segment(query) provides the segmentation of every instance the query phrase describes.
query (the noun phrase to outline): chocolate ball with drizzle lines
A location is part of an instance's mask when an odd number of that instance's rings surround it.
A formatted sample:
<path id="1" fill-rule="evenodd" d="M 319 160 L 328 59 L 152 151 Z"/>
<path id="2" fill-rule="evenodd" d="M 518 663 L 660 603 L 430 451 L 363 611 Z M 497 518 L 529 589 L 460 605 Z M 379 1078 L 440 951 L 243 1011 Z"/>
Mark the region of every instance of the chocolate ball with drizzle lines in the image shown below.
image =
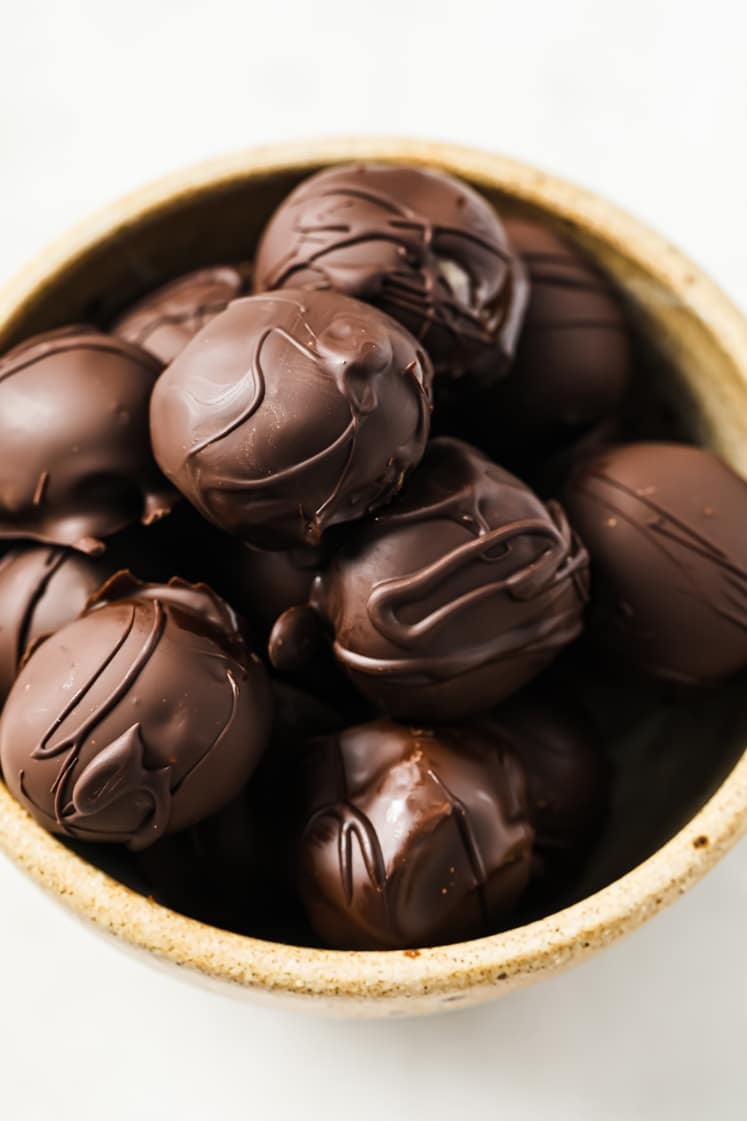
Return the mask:
<path id="1" fill-rule="evenodd" d="M 138 521 L 148 525 L 168 512 L 178 497 L 157 469 L 150 446 L 148 416 L 150 395 L 162 366 L 152 355 L 131 343 L 86 326 L 71 326 L 33 337 L 0 358 L 0 538 L 25 538 L 72 547 L 93 554 L 103 551 L 106 538 Z"/>
<path id="2" fill-rule="evenodd" d="M 172 362 L 191 339 L 232 301 L 246 292 L 250 277 L 250 268 L 245 265 L 238 266 L 222 265 L 198 270 L 179 277 L 149 293 L 121 315 L 111 329 L 113 333 L 145 348 L 165 364 Z"/>
<path id="3" fill-rule="evenodd" d="M 564 499 L 570 519 L 587 544 L 592 562 L 595 591 L 588 632 L 601 649 L 648 677 L 686 686 L 715 684 L 747 668 L 747 483 L 716 455 L 704 449 L 669 443 L 640 443 L 615 447 L 583 462 L 567 482 Z"/>
<path id="4" fill-rule="evenodd" d="M 189 344 L 158 381 L 151 404 L 151 428 L 155 455 L 164 472 L 207 519 L 252 544 L 269 550 L 317 545 L 327 527 L 359 518 L 392 498 L 423 453 L 430 425 L 432 367 L 414 339 L 396 322 L 375 309 L 335 293 L 287 290 L 235 301 Z"/>
<path id="5" fill-rule="evenodd" d="M 297 883 L 311 924 L 325 945 L 343 949 L 400 949 L 468 939 L 494 932 L 520 898 L 530 879 L 533 833 L 529 820 L 524 773 L 518 761 L 498 741 L 476 728 L 424 730 L 383 720 L 351 728 L 307 745 L 302 755 L 301 782 L 305 805 L 297 861 Z"/>
<path id="6" fill-rule="evenodd" d="M 485 711 L 539 673 L 580 632 L 588 590 L 587 555 L 557 503 L 543 504 L 526 485 L 462 442 L 447 437 L 430 441 L 425 457 L 399 498 L 373 519 L 352 528 L 313 584 L 309 606 L 292 608 L 279 618 L 270 637 L 270 656 L 277 668 L 288 669 L 313 653 L 321 619 L 332 642 L 334 653 L 358 689 L 386 712 L 400 719 L 444 722 Z"/>
<path id="7" fill-rule="evenodd" d="M 44 636 L 51 634 L 82 613 L 90 596 L 114 571 L 108 553 L 99 558 L 90 558 L 74 550 L 54 546 L 28 545 L 9 550 L 0 560 L 0 704 L 5 699 L 16 676 L 26 651 Z"/>
<path id="8" fill-rule="evenodd" d="M 145 848 L 163 835 L 193 824 L 224 806 L 249 778 L 267 747 L 272 702 L 263 666 L 246 648 L 232 610 L 204 585 L 190 585 L 176 579 L 165 585 L 144 585 L 125 574 L 118 574 L 101 589 L 89 611 L 45 641 L 29 658 L 11 690 L 0 721 L 0 763 L 9 790 L 47 830 L 81 840 L 123 842 L 133 849 Z"/>
<path id="9" fill-rule="evenodd" d="M 330 168 L 310 177 L 292 192 L 273 215 L 259 243 L 255 267 L 254 291 L 291 287 L 336 290 L 372 303 L 403 323 L 428 351 L 438 375 L 495 381 L 503 374 L 513 354 L 527 302 L 528 285 L 522 263 L 512 251 L 498 215 L 487 201 L 468 185 L 440 171 L 405 165 L 359 164 Z"/>

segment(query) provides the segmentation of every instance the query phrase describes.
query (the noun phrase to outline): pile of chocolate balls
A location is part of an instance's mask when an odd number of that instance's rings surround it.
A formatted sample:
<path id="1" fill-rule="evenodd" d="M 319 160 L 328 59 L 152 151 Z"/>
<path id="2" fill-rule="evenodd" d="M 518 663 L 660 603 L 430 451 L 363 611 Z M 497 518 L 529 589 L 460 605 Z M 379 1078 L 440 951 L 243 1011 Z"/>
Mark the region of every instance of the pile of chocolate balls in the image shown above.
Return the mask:
<path id="1" fill-rule="evenodd" d="M 126 847 L 150 893 L 170 906 L 234 930 L 343 949 L 404 949 L 479 937 L 518 922 L 526 901 L 577 874 L 603 825 L 612 776 L 593 720 L 557 668 L 578 652 L 623 674 L 693 695 L 747 667 L 747 484 L 713 453 L 684 443 L 640 441 L 622 421 L 636 362 L 625 303 L 609 278 L 561 231 L 532 217 L 502 217 L 475 189 L 449 175 L 413 165 L 333 166 L 303 181 L 270 217 L 252 262 L 216 265 L 172 280 L 107 325 L 75 324 L 24 340 L 0 359 L 0 762 L 9 791 L 44 828 L 77 842 Z"/>

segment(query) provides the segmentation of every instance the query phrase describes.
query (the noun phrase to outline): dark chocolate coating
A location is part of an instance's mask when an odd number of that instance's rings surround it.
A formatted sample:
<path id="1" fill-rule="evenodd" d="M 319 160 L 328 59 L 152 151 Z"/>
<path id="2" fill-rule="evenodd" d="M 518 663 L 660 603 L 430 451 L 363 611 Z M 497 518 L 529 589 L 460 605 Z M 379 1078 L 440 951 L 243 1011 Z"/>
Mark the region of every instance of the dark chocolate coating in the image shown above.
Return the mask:
<path id="1" fill-rule="evenodd" d="M 168 585 L 141 585 L 130 577 L 118 575 L 99 592 L 98 605 L 42 643 L 24 665 L 8 697 L 0 723 L 0 763 L 9 790 L 46 829 L 82 840 L 124 842 L 134 849 L 147 847 L 162 835 L 197 822 L 225 805 L 249 778 L 265 749 L 269 732 L 271 701 L 263 666 L 245 647 L 232 610 L 205 586 L 173 581 Z"/>
<path id="2" fill-rule="evenodd" d="M 186 915 L 222 928 L 238 931 L 247 930 L 254 922 L 257 934 L 262 923 L 271 919 L 266 913 L 265 899 L 260 897 L 263 855 L 270 856 L 267 838 L 261 836 L 248 794 L 250 788 L 246 787 L 222 809 L 187 829 L 165 836 L 138 854 L 137 867 L 151 894 L 159 903 Z"/>
<path id="3" fill-rule="evenodd" d="M 358 164 L 329 168 L 304 181 L 278 208 L 261 237 L 256 258 L 254 288 L 256 292 L 283 287 L 333 289 L 376 305 L 406 326 L 429 352 L 437 373 L 456 378 L 468 373 L 493 381 L 501 375 L 513 352 L 526 304 L 527 284 L 523 266 L 513 254 L 499 218 L 488 202 L 467 184 L 441 172 L 418 167 L 380 164 Z"/>
<path id="4" fill-rule="evenodd" d="M 477 937 L 494 931 L 513 909 L 526 887 L 530 876 L 533 830 L 528 820 L 524 774 L 518 761 L 489 735 L 477 730 L 443 728 L 433 732 L 380 720 L 309 744 L 303 776 L 306 805 L 299 849 L 297 882 L 312 928 L 327 946 L 344 949 L 397 949 L 426 946 Z"/>
<path id="5" fill-rule="evenodd" d="M 546 689 L 540 682 L 498 708 L 491 716 L 490 726 L 520 761 L 525 771 L 530 819 L 536 831 L 535 849 L 543 857 L 553 858 L 581 851 L 597 829 L 607 808 L 609 787 L 609 768 L 588 715 L 571 699 L 554 690 Z"/>
<path id="6" fill-rule="evenodd" d="M 102 539 L 138 521 L 148 524 L 169 511 L 177 497 L 155 466 L 150 446 L 148 416 L 150 395 L 161 367 L 157 360 L 141 348 L 91 327 L 80 326 L 49 332 L 28 340 L 0 359 L 0 538 L 20 537 L 69 546 L 93 553 L 103 550 Z"/>
<path id="7" fill-rule="evenodd" d="M 192 341 L 159 380 L 152 398 L 151 425 L 155 454 L 163 470 L 207 519 L 259 547 L 278 549 L 318 544 L 326 527 L 360 517 L 394 497 L 406 474 L 421 458 L 429 430 L 431 365 L 412 337 L 393 320 L 373 308 L 335 293 L 289 290 L 235 301 Z"/>
<path id="8" fill-rule="evenodd" d="M 604 274 L 575 245 L 541 223 L 526 219 L 508 218 L 505 226 L 513 247 L 520 253 L 530 277 L 530 297 L 513 364 L 506 378 L 486 391 L 448 402 L 455 415 L 446 419 L 453 431 L 476 443 L 495 459 L 530 473 L 537 457 L 547 455 L 578 439 L 584 432 L 619 409 L 630 380 L 632 360 L 630 337 L 621 300 Z"/>
<path id="9" fill-rule="evenodd" d="M 266 638 L 275 621 L 288 608 L 307 603 L 311 587 L 321 563 L 319 551 L 302 549 L 278 551 L 259 549 L 227 536 L 216 560 L 215 587 L 237 611 L 251 622 L 257 632 Z"/>
<path id="10" fill-rule="evenodd" d="M 592 561 L 594 594 L 590 631 L 601 647 L 648 675 L 678 684 L 704 685 L 720 681 L 747 667 L 747 484 L 721 459 L 707 450 L 678 444 L 640 443 L 614 448 L 582 464 L 566 485 L 565 501 L 571 521 L 588 546 Z"/>
<path id="11" fill-rule="evenodd" d="M 274 716 L 270 745 L 250 781 L 232 801 L 215 814 L 184 831 L 163 838 L 139 855 L 138 866 L 154 896 L 161 902 L 181 912 L 222 927 L 262 937 L 309 944 L 309 938 L 292 885 L 290 849 L 298 806 L 294 804 L 296 784 L 288 780 L 298 768 L 305 738 L 336 732 L 343 724 L 338 714 L 301 691 L 273 682 Z"/>
<path id="12" fill-rule="evenodd" d="M 357 687 L 389 714 L 409 720 L 446 721 L 483 712 L 533 677 L 580 633 L 587 594 L 587 554 L 571 532 L 559 504 L 544 505 L 524 484 L 460 441 L 444 438 L 431 441 L 423 461 L 399 499 L 370 521 L 352 528 L 313 586 L 311 604 L 330 627 L 336 656 Z M 299 627 L 298 611 L 283 615 L 272 632 L 271 651 L 282 637 L 287 651 L 292 649 Z"/>
<path id="13" fill-rule="evenodd" d="M 113 333 L 145 348 L 153 354 L 165 365 L 173 361 L 195 335 L 233 300 L 242 295 L 247 289 L 250 277 L 248 268 L 222 265 L 194 271 L 180 277 L 151 292 L 117 319 L 111 329 Z"/>
<path id="14" fill-rule="evenodd" d="M 108 556 L 95 560 L 73 550 L 50 546 L 39 545 L 14 548 L 0 558 L 0 705 L 5 698 L 17 674 L 25 652 L 39 639 L 51 634 L 82 613 L 90 596 L 113 573 Z"/>
<path id="15" fill-rule="evenodd" d="M 629 382 L 631 366 L 631 346 L 623 305 L 611 282 L 573 243 L 538 222 L 515 218 L 505 223 L 509 238 L 527 266 L 530 279 L 530 298 L 514 364 L 497 396 L 498 411 L 507 432 L 536 447 L 554 445 L 586 429 L 618 409 Z"/>

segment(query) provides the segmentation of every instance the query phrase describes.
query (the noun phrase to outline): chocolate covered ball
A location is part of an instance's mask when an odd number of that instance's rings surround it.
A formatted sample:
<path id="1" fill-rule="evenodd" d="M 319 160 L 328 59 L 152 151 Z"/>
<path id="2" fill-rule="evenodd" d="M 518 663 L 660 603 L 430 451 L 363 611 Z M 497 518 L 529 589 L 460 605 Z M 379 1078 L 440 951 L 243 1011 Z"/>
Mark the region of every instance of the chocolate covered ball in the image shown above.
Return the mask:
<path id="1" fill-rule="evenodd" d="M 475 442 L 493 457 L 531 473 L 538 457 L 554 453 L 618 410 L 630 380 L 632 360 L 631 341 L 621 300 L 606 276 L 573 243 L 537 221 L 509 217 L 505 226 L 513 247 L 522 257 L 530 279 L 530 297 L 515 357 L 507 376 L 486 391 L 449 400 L 450 414 L 445 419 L 451 431 Z"/>
<path id="2" fill-rule="evenodd" d="M 587 594 L 587 556 L 557 503 L 543 504 L 523 483 L 460 441 L 444 438 L 431 441 L 423 461 L 399 499 L 371 520 L 352 528 L 313 585 L 310 605 L 330 630 L 335 654 L 359 690 L 391 715 L 410 720 L 447 721 L 485 711 L 534 676 L 580 633 Z M 297 647 L 305 657 L 313 647 L 313 614 L 294 608 L 279 619 L 271 635 L 271 657 L 280 648 L 286 668 Z"/>
<path id="3" fill-rule="evenodd" d="M 499 425 L 515 439 L 537 446 L 557 445 L 614 412 L 619 406 L 629 382 L 631 367 L 631 344 L 622 301 L 609 280 L 576 245 L 538 222 L 513 217 L 505 224 L 512 244 L 526 264 L 530 279 L 530 299 L 513 367 L 497 397 Z"/>
<path id="4" fill-rule="evenodd" d="M 9 694 L 0 723 L 0 764 L 11 793 L 49 830 L 82 840 L 123 842 L 133 849 L 142 848 L 213 813 L 235 796 L 254 770 L 267 744 L 271 704 L 264 668 L 245 646 L 230 608 L 204 585 L 190 585 L 176 579 L 168 585 L 142 585 L 128 577 L 116 576 L 98 593 L 98 605 L 42 643 L 25 664 Z"/>
<path id="5" fill-rule="evenodd" d="M 391 499 L 422 454 L 429 431 L 431 366 L 424 352 L 400 325 L 374 308 L 335 293 L 289 290 L 235 301 L 192 341 L 158 381 L 150 408 L 154 452 L 164 472 L 207 519 L 256 546 L 273 549 L 318 545 L 325 528 L 360 517 Z"/>
<path id="6" fill-rule="evenodd" d="M 215 814 L 181 832 L 164 837 L 138 855 L 138 869 L 157 900 L 181 912 L 222 927 L 266 938 L 308 943 L 309 939 L 301 908 L 292 884 L 291 845 L 298 807 L 294 803 L 296 784 L 288 780 L 298 769 L 303 741 L 309 737 L 331 733 L 343 726 L 339 716 L 304 692 L 273 682 L 274 716 L 270 744 L 255 773 L 239 795 Z"/>
<path id="7" fill-rule="evenodd" d="M 527 284 L 523 266 L 511 250 L 503 227 L 490 203 L 468 185 L 440 171 L 411 166 L 380 164 L 359 164 L 334 167 L 318 173 L 299 185 L 276 211 L 260 240 L 255 266 L 254 291 L 291 287 L 333 289 L 372 303 L 403 323 L 427 349 L 437 373 L 456 378 L 468 373 L 491 381 L 500 377 L 513 352 L 526 304 Z"/>
<path id="8" fill-rule="evenodd" d="M 0 560 L 0 705 L 5 698 L 16 676 L 25 653 L 38 639 L 51 634 L 82 613 L 90 596 L 113 573 L 107 557 L 94 560 L 70 549 L 40 545 L 19 547 L 9 550 Z"/>
<path id="9" fill-rule="evenodd" d="M 161 367 L 156 359 L 138 346 L 88 327 L 63 328 L 30 339 L 0 358 L 0 538 L 23 537 L 95 552 L 103 550 L 103 539 L 138 521 L 148 524 L 167 512 L 177 497 L 158 470 L 151 454 L 148 420 L 149 399 Z"/>
<path id="10" fill-rule="evenodd" d="M 594 595 L 590 632 L 601 647 L 647 675 L 681 685 L 705 685 L 718 682 L 747 667 L 747 484 L 721 458 L 706 450 L 679 444 L 639 443 L 611 449 L 582 464 L 566 485 L 565 501 L 571 521 L 587 545 L 592 559 Z"/>
<path id="11" fill-rule="evenodd" d="M 292 549 L 280 551 L 259 549 L 227 536 L 215 560 L 215 587 L 241 615 L 250 621 L 257 632 L 266 638 L 277 618 L 289 608 L 306 603 L 321 563 L 320 551 L 309 549 Z"/>
<path id="12" fill-rule="evenodd" d="M 177 278 L 150 293 L 119 317 L 112 327 L 113 333 L 145 348 L 153 354 L 165 365 L 169 364 L 198 332 L 231 302 L 245 292 L 250 279 L 248 266 L 221 265 L 198 270 Z"/>
<path id="13" fill-rule="evenodd" d="M 540 682 L 499 707 L 491 716 L 491 729 L 521 762 L 526 776 L 529 816 L 536 832 L 535 849 L 541 858 L 552 860 L 582 851 L 603 819 L 607 806 L 609 786 L 609 767 L 592 724 L 584 710 L 558 690 L 545 687 Z"/>
<path id="14" fill-rule="evenodd" d="M 533 833 L 528 817 L 524 775 L 520 763 L 495 740 L 478 730 L 444 728 L 432 732 L 383 720 L 352 728 L 309 745 L 302 774 L 306 806 L 298 852 L 297 882 L 311 925 L 325 945 L 343 949 L 396 949 L 425 946 L 477 937 L 495 930 L 513 909 L 529 883 Z"/>

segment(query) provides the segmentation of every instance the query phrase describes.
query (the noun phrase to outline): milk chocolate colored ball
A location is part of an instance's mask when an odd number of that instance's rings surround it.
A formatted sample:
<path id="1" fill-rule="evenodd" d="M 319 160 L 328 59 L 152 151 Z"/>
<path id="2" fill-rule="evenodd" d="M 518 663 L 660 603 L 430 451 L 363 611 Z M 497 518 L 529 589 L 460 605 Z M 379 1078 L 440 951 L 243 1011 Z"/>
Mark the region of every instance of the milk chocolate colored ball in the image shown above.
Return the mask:
<path id="1" fill-rule="evenodd" d="M 74 327 L 35 336 L 0 358 L 0 538 L 23 537 L 95 552 L 103 550 L 103 539 L 138 521 L 149 523 L 167 512 L 177 497 L 158 470 L 151 454 L 148 420 L 149 399 L 161 366 L 155 358 L 135 345 L 88 327 Z"/>
<path id="2" fill-rule="evenodd" d="M 312 926 L 325 945 L 343 949 L 392 949 L 426 946 L 480 936 L 495 930 L 510 914 L 529 881 L 533 834 L 528 818 L 524 774 L 517 760 L 488 735 L 475 730 L 445 728 L 434 731 L 405 727 L 384 720 L 352 728 L 309 745 L 302 774 L 306 804 L 298 857 L 297 883 Z"/>
<path id="3" fill-rule="evenodd" d="M 747 483 L 716 455 L 704 449 L 669 443 L 638 443 L 614 448 L 582 464 L 566 485 L 565 500 L 570 519 L 587 544 L 592 562 L 594 594 L 590 631 L 602 648 L 648 675 L 678 684 L 703 685 L 718 682 L 747 667 Z"/>
<path id="4" fill-rule="evenodd" d="M 10 693 L 0 723 L 0 760 L 5 781 L 16 798 L 49 830 L 82 840 L 124 842 L 136 850 L 215 812 L 237 794 L 255 768 L 265 748 L 269 732 L 271 702 L 263 666 L 247 651 L 230 608 L 206 587 L 173 581 L 168 585 L 143 585 L 119 575 L 102 588 L 97 606 L 41 644 L 23 667 Z"/>
<path id="5" fill-rule="evenodd" d="M 500 377 L 513 351 L 526 304 L 527 284 L 522 264 L 513 254 L 498 216 L 488 202 L 468 185 L 444 173 L 413 166 L 360 164 L 334 167 L 314 175 L 293 191 L 272 217 L 260 241 L 255 268 L 254 291 L 288 287 L 334 289 L 374 304 L 407 326 L 429 352 L 437 373 L 456 378 L 468 373 L 493 380 Z"/>
<path id="6" fill-rule="evenodd" d="M 409 720 L 446 721 L 483 712 L 533 677 L 580 633 L 587 594 L 587 557 L 556 502 L 544 505 L 523 483 L 460 441 L 444 438 L 431 441 L 423 461 L 399 499 L 373 519 L 352 529 L 314 584 L 310 601 L 330 630 L 336 656 L 360 690 L 391 715 Z M 286 657 L 309 619 L 296 609 L 281 617 L 273 630 L 271 652 L 283 638 Z"/>
<path id="7" fill-rule="evenodd" d="M 113 333 L 145 348 L 165 364 L 169 364 L 195 335 L 233 300 L 243 294 L 249 282 L 249 268 L 224 265 L 197 270 L 180 277 L 150 293 L 123 314 L 112 327 Z"/>
<path id="8" fill-rule="evenodd" d="M 421 458 L 429 430 L 431 366 L 423 351 L 399 324 L 375 309 L 335 293 L 289 290 L 235 301 L 194 339 L 160 378 L 152 399 L 151 426 L 155 455 L 166 474 L 203 515 L 220 527 L 260 547 L 275 549 L 318 544 L 326 527 L 362 516 L 394 497 L 407 473 Z"/>
<path id="9" fill-rule="evenodd" d="M 16 676 L 25 652 L 41 637 L 50 635 L 82 613 L 89 598 L 112 572 L 107 556 L 95 560 L 73 550 L 50 546 L 17 546 L 0 558 L 0 705 L 6 696 Z"/>

